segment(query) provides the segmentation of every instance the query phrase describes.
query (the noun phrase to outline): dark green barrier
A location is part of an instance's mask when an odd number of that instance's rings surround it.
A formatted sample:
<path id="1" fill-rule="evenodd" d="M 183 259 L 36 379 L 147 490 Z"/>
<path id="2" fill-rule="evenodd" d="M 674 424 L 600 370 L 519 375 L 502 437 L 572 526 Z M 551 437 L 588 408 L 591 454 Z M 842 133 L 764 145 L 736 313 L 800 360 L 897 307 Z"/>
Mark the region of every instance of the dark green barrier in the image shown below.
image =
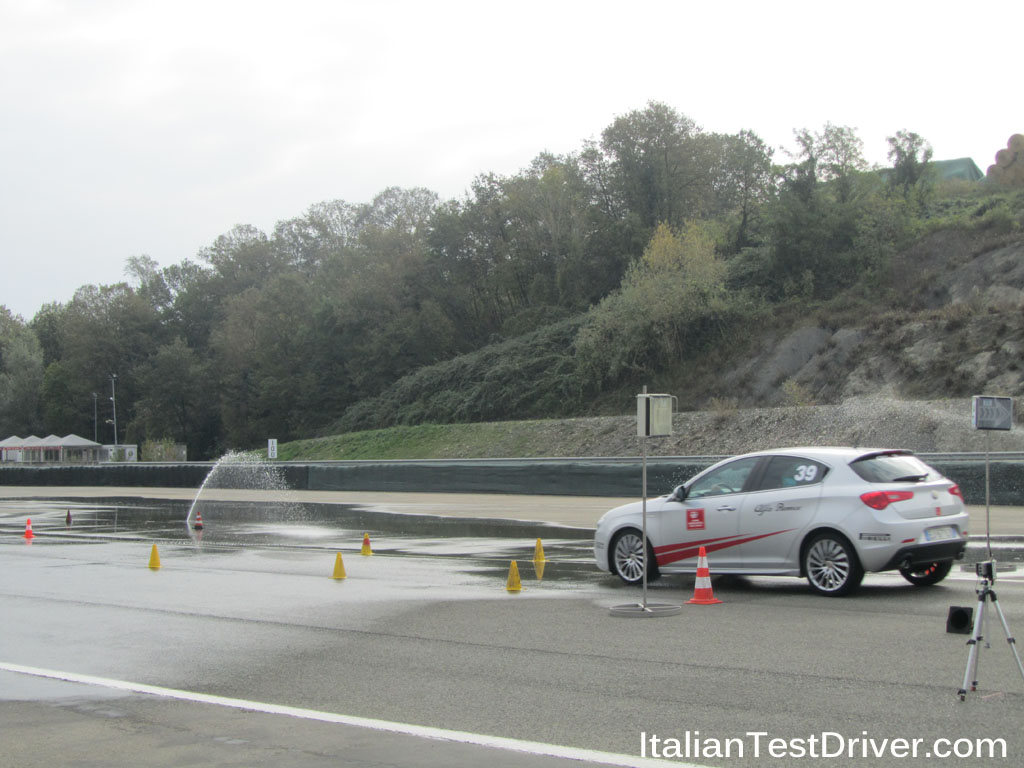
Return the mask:
<path id="1" fill-rule="evenodd" d="M 399 492 L 456 492 L 639 497 L 642 492 L 642 475 L 640 462 L 616 460 L 581 459 L 560 461 L 503 461 L 499 460 L 416 462 L 351 462 L 309 465 L 308 490 L 394 491 Z M 704 467 L 708 463 L 660 460 L 648 464 L 648 492 L 651 496 L 666 493 Z"/>
<path id="2" fill-rule="evenodd" d="M 0 485 L 53 486 L 82 486 L 89 487 L 104 486 L 190 488 L 198 488 L 213 467 L 212 463 L 155 464 L 147 463 L 129 464 L 39 466 L 5 466 L 0 469 Z"/>
<path id="3" fill-rule="evenodd" d="M 275 465 L 289 488 L 300 490 L 335 491 L 461 492 L 639 497 L 642 492 L 641 462 L 633 460 L 574 459 L 568 460 L 389 461 L 330 462 L 313 464 L 283 463 Z M 0 485 L 53 486 L 98 486 L 199 488 L 213 467 L 212 463 L 153 464 L 152 463 L 68 466 L 9 466 L 0 468 Z M 708 461 L 657 459 L 648 463 L 648 495 L 654 496 L 668 492 L 707 465 Z"/>
<path id="4" fill-rule="evenodd" d="M 1024 464 L 1010 461 L 994 462 L 990 463 L 990 504 L 995 505 L 1019 506 L 1024 504 Z M 927 462 L 959 485 L 966 503 L 972 505 L 985 505 L 985 462 L 980 461 L 940 462 Z"/>
<path id="5" fill-rule="evenodd" d="M 300 490 L 337 491 L 458 492 L 632 497 L 637 498 L 642 494 L 641 461 L 631 459 L 554 459 L 544 460 L 372 461 L 275 464 L 289 488 Z M 72 466 L 7 466 L 0 468 L 0 485 L 51 486 L 105 486 L 198 488 L 215 464 L 209 463 L 150 464 L 148 463 Z M 668 492 L 710 464 L 712 459 L 678 458 L 657 458 L 648 460 L 648 495 L 652 497 Z M 994 461 L 990 466 L 991 504 L 996 505 L 1024 505 L 1024 462 Z M 929 462 L 962 488 L 966 502 L 975 505 L 985 504 L 985 463 L 981 460 Z"/>

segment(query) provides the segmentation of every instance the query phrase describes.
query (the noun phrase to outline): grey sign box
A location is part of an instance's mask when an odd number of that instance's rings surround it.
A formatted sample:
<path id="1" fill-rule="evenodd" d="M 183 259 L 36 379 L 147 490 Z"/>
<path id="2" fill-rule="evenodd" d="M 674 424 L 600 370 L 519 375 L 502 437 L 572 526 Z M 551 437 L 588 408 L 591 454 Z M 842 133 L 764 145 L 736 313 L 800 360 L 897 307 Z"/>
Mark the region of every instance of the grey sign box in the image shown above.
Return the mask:
<path id="1" fill-rule="evenodd" d="M 1013 398 L 1007 397 L 973 396 L 972 401 L 972 427 L 981 430 L 1000 430 L 1007 431 L 1012 428 L 1013 414 Z"/>
<path id="2" fill-rule="evenodd" d="M 637 435 L 643 437 L 668 436 L 672 434 L 672 416 L 673 396 L 662 394 L 643 394 L 637 396 Z"/>

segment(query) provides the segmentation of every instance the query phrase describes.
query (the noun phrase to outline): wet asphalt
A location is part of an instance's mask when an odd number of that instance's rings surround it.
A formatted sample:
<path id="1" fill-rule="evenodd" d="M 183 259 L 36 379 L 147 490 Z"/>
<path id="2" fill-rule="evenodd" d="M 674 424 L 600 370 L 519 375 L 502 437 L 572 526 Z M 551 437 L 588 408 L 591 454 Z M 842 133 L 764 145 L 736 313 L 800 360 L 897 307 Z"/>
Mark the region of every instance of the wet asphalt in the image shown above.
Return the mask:
<path id="1" fill-rule="evenodd" d="M 945 631 L 952 606 L 977 607 L 977 582 L 970 566 L 930 589 L 913 588 L 892 574 L 869 575 L 857 596 L 839 600 L 816 597 L 800 579 L 714 577 L 715 606 L 686 605 L 694 590 L 693 577 L 669 578 L 650 585 L 650 599 L 684 606 L 679 616 L 642 621 L 612 617 L 609 608 L 637 601 L 639 593 L 594 570 L 587 526 L 536 520 L 539 500 L 524 497 L 493 502 L 521 519 L 442 515 L 433 499 L 335 502 L 218 500 L 202 507 L 203 531 L 186 526 L 191 500 L 108 496 L 12 497 L 8 488 L 0 508 L 0 724 L 6 736 L 0 766 L 105 765 L 166 765 L 552 765 L 642 764 L 641 733 L 680 738 L 687 733 L 746 742 L 746 755 L 724 758 L 702 755 L 665 764 L 736 765 L 786 764 L 786 760 L 753 756 L 752 731 L 794 741 L 827 732 L 846 737 L 1005 740 L 1010 759 L 971 759 L 975 765 L 1017 765 L 1024 756 L 1024 681 L 989 603 L 989 648 L 980 651 L 979 691 L 958 699 L 967 659 L 966 636 Z M 1024 626 L 1024 572 L 1015 570 L 1024 542 L 1012 533 L 996 533 L 998 604 L 1011 628 Z M 298 715 L 113 688 L 110 680 L 298 710 Z M 309 718 L 310 711 L 474 736 L 444 739 Z M 574 750 L 575 762 L 518 749 L 480 745 L 481 735 Z M 832 764 L 927 765 L 933 761 L 889 756 Z M 506 591 L 511 560 L 522 577 L 522 592 Z M 541 569 L 531 562 L 539 537 L 547 558 Z M 985 558 L 984 541 L 973 540 L 969 560 Z M 333 579 L 337 553 L 341 553 L 347 578 Z M 23 537 L 26 519 L 32 518 L 34 539 Z M 373 555 L 359 554 L 368 533 Z M 462 509 L 487 506 L 462 497 Z M 161 568 L 149 568 L 155 545 Z"/>

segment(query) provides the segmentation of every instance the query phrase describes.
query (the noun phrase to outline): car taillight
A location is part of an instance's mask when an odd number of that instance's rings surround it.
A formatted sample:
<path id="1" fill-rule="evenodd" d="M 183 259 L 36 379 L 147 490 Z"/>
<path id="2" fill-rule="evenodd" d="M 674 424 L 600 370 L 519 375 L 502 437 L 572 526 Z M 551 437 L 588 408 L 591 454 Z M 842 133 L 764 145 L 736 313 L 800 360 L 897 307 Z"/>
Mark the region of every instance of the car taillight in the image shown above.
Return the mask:
<path id="1" fill-rule="evenodd" d="M 874 491 L 865 493 L 860 496 L 861 500 L 868 506 L 877 510 L 883 510 L 891 503 L 912 499 L 914 494 L 910 491 Z"/>
<path id="2" fill-rule="evenodd" d="M 964 502 L 964 498 L 961 490 L 958 485 L 954 484 L 949 490 L 950 494 L 959 498 Z"/>

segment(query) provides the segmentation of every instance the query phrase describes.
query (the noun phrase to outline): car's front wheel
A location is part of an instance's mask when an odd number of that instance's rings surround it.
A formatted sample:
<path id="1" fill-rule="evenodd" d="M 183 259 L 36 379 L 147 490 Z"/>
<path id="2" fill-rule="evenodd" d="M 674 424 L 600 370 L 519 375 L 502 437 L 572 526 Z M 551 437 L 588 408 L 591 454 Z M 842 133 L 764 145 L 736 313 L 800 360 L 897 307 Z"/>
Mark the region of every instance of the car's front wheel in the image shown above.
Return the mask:
<path id="1" fill-rule="evenodd" d="M 804 552 L 804 570 L 810 586 L 821 594 L 831 596 L 840 596 L 848 594 L 857 588 L 863 579 L 864 572 L 854 549 L 845 538 L 837 534 L 825 532 L 817 535 L 809 543 Z"/>
<path id="2" fill-rule="evenodd" d="M 909 582 L 917 586 L 931 586 L 943 580 L 949 573 L 953 564 L 952 560 L 943 561 L 921 564 L 899 569 L 902 576 Z"/>
<path id="3" fill-rule="evenodd" d="M 627 529 L 616 534 L 611 545 L 611 564 L 613 571 L 627 584 L 633 585 L 642 583 L 643 578 L 643 568 L 644 552 L 643 541 L 641 532 L 634 529 Z M 654 558 L 653 549 L 648 542 L 647 550 L 648 560 L 647 580 L 651 581 L 659 577 L 658 567 Z"/>

